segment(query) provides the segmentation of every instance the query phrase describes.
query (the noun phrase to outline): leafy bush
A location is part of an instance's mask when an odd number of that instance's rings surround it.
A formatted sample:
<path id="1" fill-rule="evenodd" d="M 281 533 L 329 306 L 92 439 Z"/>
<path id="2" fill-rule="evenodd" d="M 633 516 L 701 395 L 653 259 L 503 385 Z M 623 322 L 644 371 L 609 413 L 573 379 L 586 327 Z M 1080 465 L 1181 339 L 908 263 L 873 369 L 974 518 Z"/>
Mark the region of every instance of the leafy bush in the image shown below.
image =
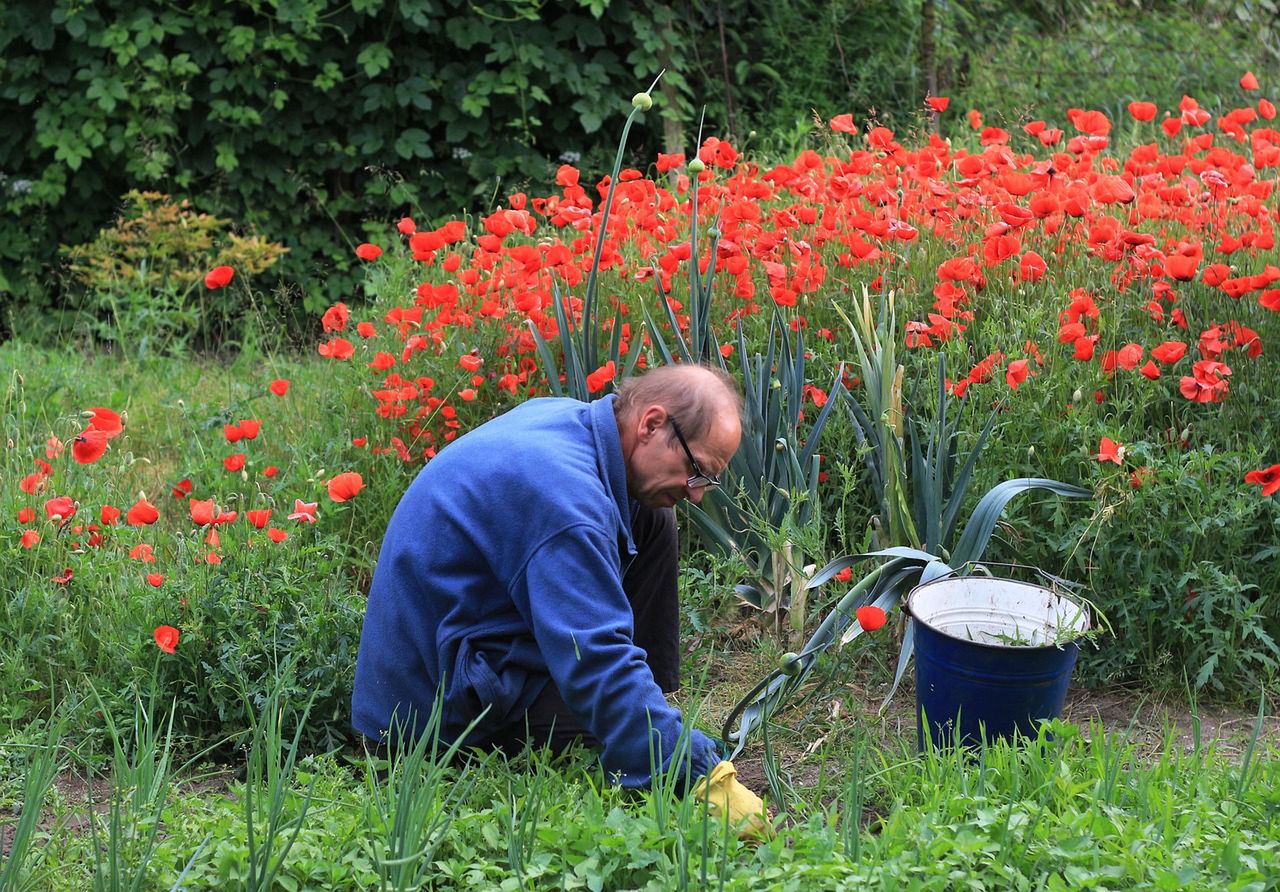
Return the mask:
<path id="1" fill-rule="evenodd" d="M 430 217 L 480 202 L 502 182 L 549 177 L 562 153 L 589 154 L 605 124 L 621 118 L 617 96 L 630 95 L 633 82 L 655 75 L 676 38 L 672 8 L 619 0 L 559 0 L 549 6 L 514 0 L 502 14 L 482 14 L 462 0 L 360 0 L 347 4 L 318 0 L 271 4 L 201 0 L 181 8 L 127 0 L 108 5 L 18 0 L 0 10 L 0 113 L 7 122 L 0 140 L 0 290 L 30 298 L 46 280 L 58 244 L 84 242 L 112 216 L 118 196 L 139 187 L 195 197 L 202 208 L 272 234 L 286 234 L 290 251 L 278 270 L 285 279 L 315 283 L 302 302 L 313 311 L 355 287 L 350 249 L 366 223 L 376 233 L 389 209 L 423 209 Z M 19 321 L 25 333 L 42 315 L 34 312 Z"/>
<path id="2" fill-rule="evenodd" d="M 96 339 L 144 353 L 214 346 L 239 340 L 250 315 L 244 278 L 257 275 L 272 267 L 289 249 L 256 235 L 242 236 L 227 231 L 229 220 L 197 212 L 187 200 L 177 201 L 161 193 L 132 191 L 124 196 L 125 206 L 113 225 L 100 231 L 92 241 L 65 250 L 71 275 L 85 288 L 77 302 L 76 327 L 85 326 Z M 219 266 L 232 267 L 242 279 L 238 286 L 206 301 L 205 272 Z"/>

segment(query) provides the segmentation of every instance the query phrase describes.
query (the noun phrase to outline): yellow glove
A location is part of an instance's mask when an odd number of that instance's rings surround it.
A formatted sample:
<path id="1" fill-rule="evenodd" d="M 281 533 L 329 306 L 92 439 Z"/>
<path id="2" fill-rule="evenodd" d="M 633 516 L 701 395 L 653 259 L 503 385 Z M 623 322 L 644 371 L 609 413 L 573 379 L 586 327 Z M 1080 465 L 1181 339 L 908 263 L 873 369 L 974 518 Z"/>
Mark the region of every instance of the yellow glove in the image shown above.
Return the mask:
<path id="1" fill-rule="evenodd" d="M 740 783 L 736 777 L 736 769 L 732 762 L 726 760 L 719 763 L 700 781 L 693 791 L 694 796 L 708 803 L 708 811 L 712 816 L 723 817 L 727 815 L 731 827 L 737 831 L 740 839 L 765 839 L 773 836 L 774 831 L 760 797 Z"/>

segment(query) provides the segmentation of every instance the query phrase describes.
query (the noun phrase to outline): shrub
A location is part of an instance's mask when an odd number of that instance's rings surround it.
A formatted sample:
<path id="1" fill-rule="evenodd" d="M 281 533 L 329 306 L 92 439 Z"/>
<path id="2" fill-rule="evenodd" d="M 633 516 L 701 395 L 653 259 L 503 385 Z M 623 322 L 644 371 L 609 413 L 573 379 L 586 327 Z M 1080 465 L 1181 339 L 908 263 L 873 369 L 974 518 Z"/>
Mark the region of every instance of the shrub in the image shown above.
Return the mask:
<path id="1" fill-rule="evenodd" d="M 242 279 L 258 275 L 272 267 L 289 250 L 258 235 L 241 236 L 227 230 L 231 221 L 196 211 L 187 200 L 177 201 L 162 193 L 131 191 L 124 196 L 124 210 L 111 226 L 100 231 L 92 241 L 66 249 L 69 272 L 84 288 L 77 301 L 77 327 L 87 327 L 96 338 L 119 345 L 135 345 L 142 350 L 216 345 L 243 331 L 250 291 L 242 286 L 225 291 L 214 301 L 205 302 L 204 282 L 207 271 L 218 266 L 231 266 Z"/>

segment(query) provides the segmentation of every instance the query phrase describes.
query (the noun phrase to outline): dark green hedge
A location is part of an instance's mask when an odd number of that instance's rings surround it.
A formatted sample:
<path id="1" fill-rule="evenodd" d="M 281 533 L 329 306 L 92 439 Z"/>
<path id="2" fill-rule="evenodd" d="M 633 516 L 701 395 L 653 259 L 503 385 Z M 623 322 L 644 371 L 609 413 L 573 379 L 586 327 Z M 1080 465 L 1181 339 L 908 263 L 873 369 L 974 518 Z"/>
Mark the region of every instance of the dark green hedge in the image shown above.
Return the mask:
<path id="1" fill-rule="evenodd" d="M 416 211 L 429 219 L 477 204 L 477 194 L 512 189 L 526 178 L 541 178 L 563 153 L 573 159 L 619 128 L 634 92 L 647 86 L 662 66 L 675 14 L 667 7 L 634 0 L 350 0 L 195 0 L 177 5 L 136 0 L 10 0 L 0 6 L 0 156 L 0 289 L 30 299 L 51 285 L 47 270 L 60 245 L 84 241 L 111 219 L 124 192 L 136 186 L 198 197 L 199 207 L 254 227 L 293 248 L 280 272 L 286 279 L 326 284 L 330 294 L 307 296 L 314 305 L 350 288 L 351 251 L 365 220 Z"/>

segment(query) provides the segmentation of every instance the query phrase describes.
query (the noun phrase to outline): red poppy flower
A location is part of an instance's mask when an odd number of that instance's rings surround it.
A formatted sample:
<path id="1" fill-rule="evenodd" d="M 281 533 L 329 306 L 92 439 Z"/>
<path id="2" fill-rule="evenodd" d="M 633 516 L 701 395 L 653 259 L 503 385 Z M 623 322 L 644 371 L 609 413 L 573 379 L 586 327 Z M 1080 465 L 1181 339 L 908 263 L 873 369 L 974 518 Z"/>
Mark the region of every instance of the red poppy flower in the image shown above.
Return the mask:
<path id="1" fill-rule="evenodd" d="M 255 528 L 260 529 L 264 528 L 269 521 L 273 510 L 267 507 L 266 509 L 255 509 L 246 511 L 246 518 Z"/>
<path id="2" fill-rule="evenodd" d="M 96 407 L 87 410 L 91 415 L 89 427 L 102 432 L 110 439 L 120 434 L 123 429 L 123 421 L 120 415 L 112 410 L 104 407 Z"/>
<path id="3" fill-rule="evenodd" d="M 236 453 L 224 458 L 223 463 L 227 471 L 232 472 L 236 472 L 242 470 L 245 464 L 246 458 L 245 454 L 241 453 Z"/>
<path id="4" fill-rule="evenodd" d="M 1260 86 L 1257 78 L 1252 71 L 1246 71 L 1239 81 L 1240 86 L 1243 90 L 1252 91 L 1260 90 Z"/>
<path id="5" fill-rule="evenodd" d="M 364 486 L 361 475 L 355 472 L 345 472 L 337 475 L 328 482 L 328 492 L 332 500 L 339 503 L 347 501 L 357 495 Z"/>
<path id="6" fill-rule="evenodd" d="M 44 509 L 48 518 L 64 521 L 75 515 L 77 509 L 73 499 L 67 495 L 47 500 L 44 504 Z"/>
<path id="7" fill-rule="evenodd" d="M 656 163 L 656 168 L 659 173 L 665 173 L 680 167 L 685 163 L 686 157 L 684 153 L 674 153 L 670 154 L 658 152 Z"/>
<path id="8" fill-rule="evenodd" d="M 606 363 L 587 376 L 587 385 L 589 393 L 597 393 L 614 380 L 616 374 L 615 363 L 611 360 Z"/>
<path id="9" fill-rule="evenodd" d="M 483 359 L 471 352 L 460 357 L 457 364 L 464 369 L 471 372 L 475 372 L 479 370 L 483 364 Z"/>
<path id="10" fill-rule="evenodd" d="M 926 104 L 933 112 L 940 113 L 947 111 L 950 101 L 949 97 L 938 97 L 930 96 L 925 99 Z"/>
<path id="11" fill-rule="evenodd" d="M 89 464 L 95 462 L 102 457 L 107 449 L 109 437 L 103 431 L 90 427 L 82 431 L 74 440 L 72 450 L 75 461 L 81 464 Z"/>
<path id="12" fill-rule="evenodd" d="M 1150 380 L 1157 380 L 1161 375 L 1159 368 L 1153 361 L 1149 360 L 1139 369 L 1139 373 Z"/>
<path id="13" fill-rule="evenodd" d="M 376 245 L 369 243 L 363 243 L 358 245 L 355 251 L 356 255 L 361 259 L 367 261 L 373 261 L 379 258 L 383 252 L 381 248 Z"/>
<path id="14" fill-rule="evenodd" d="M 1022 280 L 1028 282 L 1037 282 L 1047 271 L 1047 264 L 1041 255 L 1034 251 L 1026 251 L 1019 260 L 1019 275 Z"/>
<path id="15" fill-rule="evenodd" d="M 198 526 L 210 525 L 216 522 L 217 510 L 213 500 L 193 500 L 189 502 L 190 515 L 193 522 Z"/>
<path id="16" fill-rule="evenodd" d="M 1152 349 L 1151 356 L 1157 361 L 1167 365 L 1174 364 L 1185 355 L 1187 347 L 1186 343 L 1175 341 L 1167 341 Z"/>
<path id="17" fill-rule="evenodd" d="M 146 576 L 147 583 L 153 587 L 159 587 L 163 584 L 165 577 L 163 574 L 157 573 L 151 573 Z"/>
<path id="18" fill-rule="evenodd" d="M 1122 464 L 1125 447 L 1119 444 L 1104 435 L 1101 439 L 1099 450 L 1096 456 L 1096 460 L 1100 462 L 1110 461 L 1118 465 Z"/>
<path id="19" fill-rule="evenodd" d="M 139 543 L 131 548 L 129 552 L 129 558 L 143 562 L 156 562 L 151 544 Z"/>
<path id="20" fill-rule="evenodd" d="M 238 424 L 225 424 L 223 427 L 224 435 L 229 443 L 235 443 L 243 438 L 243 433 Z"/>
<path id="21" fill-rule="evenodd" d="M 34 508 L 26 506 L 19 509 L 17 513 L 17 519 L 20 524 L 27 524 L 35 520 L 36 514 Z"/>
<path id="22" fill-rule="evenodd" d="M 206 275 L 204 280 L 206 288 L 213 290 L 219 289 L 225 287 L 232 281 L 234 274 L 234 269 L 229 266 L 217 266 Z"/>
<path id="23" fill-rule="evenodd" d="M 295 507 L 293 513 L 288 515 L 288 520 L 298 520 L 313 524 L 317 522 L 316 511 L 317 507 L 317 503 L 306 503 L 299 499 L 295 499 Z"/>
<path id="24" fill-rule="evenodd" d="M 73 578 L 73 572 L 72 568 L 64 568 L 64 570 L 58 575 L 50 578 L 52 582 L 62 585 L 66 585 Z"/>
<path id="25" fill-rule="evenodd" d="M 20 481 L 19 486 L 20 490 L 30 495 L 34 495 L 44 489 L 45 483 L 45 475 L 37 472 L 27 475 Z"/>
<path id="26" fill-rule="evenodd" d="M 1029 374 L 1028 360 L 1024 359 L 1019 359 L 1009 363 L 1006 372 L 1006 382 L 1010 388 L 1016 390 L 1020 384 L 1026 380 Z"/>
<path id="27" fill-rule="evenodd" d="M 321 356 L 338 360 L 348 360 L 354 353 L 354 346 L 347 340 L 343 338 L 332 338 L 329 341 L 318 346 L 318 351 Z"/>
<path id="28" fill-rule="evenodd" d="M 283 397 L 287 392 L 290 385 L 290 381 L 286 379 L 274 379 L 269 386 L 269 390 L 273 395 Z"/>
<path id="29" fill-rule="evenodd" d="M 340 302 L 328 308 L 322 316 L 322 328 L 325 333 L 344 331 L 349 324 L 350 314 L 349 309 L 345 303 Z"/>
<path id="30" fill-rule="evenodd" d="M 154 629 L 153 636 L 156 644 L 161 651 L 170 654 L 175 654 L 180 635 L 178 628 L 167 625 L 161 625 Z"/>
<path id="31" fill-rule="evenodd" d="M 172 494 L 175 498 L 186 499 L 193 490 L 192 480 L 184 478 L 174 485 L 172 490 Z"/>
<path id="32" fill-rule="evenodd" d="M 280 529 L 273 527 L 267 530 L 267 536 L 274 542 L 278 544 L 288 538 L 288 533 Z"/>
<path id="33" fill-rule="evenodd" d="M 359 336 L 366 339 L 374 337 L 376 333 L 376 327 L 370 322 L 366 321 L 362 321 L 357 324 L 356 329 Z"/>
<path id="34" fill-rule="evenodd" d="M 278 466 L 271 465 L 264 468 L 262 473 L 264 477 L 273 478 L 278 474 L 279 470 Z"/>
<path id="35" fill-rule="evenodd" d="M 149 525 L 155 523 L 158 519 L 158 509 L 144 497 L 138 500 L 129 510 L 126 516 L 126 523 L 130 525 Z"/>
<path id="36" fill-rule="evenodd" d="M 1261 495 L 1265 497 L 1271 496 L 1280 490 L 1280 464 L 1274 464 L 1268 468 L 1251 471 L 1246 474 L 1244 479 L 1246 483 L 1262 485 Z"/>
<path id="37" fill-rule="evenodd" d="M 1155 103 L 1143 101 L 1133 101 L 1128 104 L 1127 108 L 1130 114 L 1136 121 L 1143 122 L 1153 121 L 1157 113 L 1158 109 Z"/>
<path id="38" fill-rule="evenodd" d="M 1189 281 L 1195 278 L 1199 261 L 1195 256 L 1184 256 L 1175 254 L 1165 258 L 1164 267 L 1167 275 L 1174 279 L 1181 281 Z"/>
<path id="39" fill-rule="evenodd" d="M 847 133 L 856 133 L 857 129 L 856 125 L 851 114 L 839 114 L 832 118 L 829 123 L 830 128 L 835 131 Z"/>
<path id="40" fill-rule="evenodd" d="M 872 605 L 858 607 L 855 612 L 856 618 L 860 626 L 867 632 L 873 632 L 885 625 L 887 617 L 885 612 L 882 608 Z"/>
<path id="41" fill-rule="evenodd" d="M 408 236 L 413 235 L 416 231 L 416 224 L 410 217 L 403 217 L 397 224 L 397 229 L 404 235 Z"/>
<path id="42" fill-rule="evenodd" d="M 40 541 L 40 535 L 34 530 L 28 529 L 22 533 L 20 541 L 21 546 L 25 549 L 30 549 Z"/>

